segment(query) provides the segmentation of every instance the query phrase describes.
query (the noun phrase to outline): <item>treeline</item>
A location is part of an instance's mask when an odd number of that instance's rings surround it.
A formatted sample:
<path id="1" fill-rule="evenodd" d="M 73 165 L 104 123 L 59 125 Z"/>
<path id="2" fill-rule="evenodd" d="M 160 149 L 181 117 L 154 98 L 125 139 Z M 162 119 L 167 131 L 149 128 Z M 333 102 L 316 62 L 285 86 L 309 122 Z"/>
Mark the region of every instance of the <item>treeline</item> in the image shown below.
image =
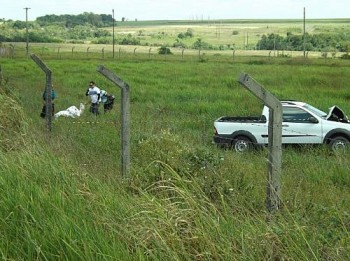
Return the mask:
<path id="1" fill-rule="evenodd" d="M 55 25 L 63 25 L 67 28 L 71 28 L 77 26 L 89 25 L 94 26 L 98 28 L 112 26 L 113 24 L 113 19 L 112 15 L 100 14 L 95 14 L 91 12 L 84 12 L 83 14 L 75 15 L 58 15 L 52 14 L 39 17 L 36 18 L 36 22 L 41 26 Z"/>
<path id="2" fill-rule="evenodd" d="M 261 50 L 280 50 L 303 51 L 305 47 L 305 51 L 329 51 L 350 52 L 350 35 L 338 33 L 339 34 L 327 34 L 323 33 L 317 34 L 310 34 L 306 33 L 305 36 L 301 35 L 296 35 L 289 33 L 284 37 L 280 35 L 271 33 L 273 34 L 263 35 L 256 45 L 256 49 Z"/>
<path id="3" fill-rule="evenodd" d="M 81 43 L 88 40 L 92 40 L 99 43 L 112 43 L 111 33 L 103 27 L 113 26 L 113 19 L 112 15 L 100 14 L 96 14 L 89 12 L 84 12 L 83 14 L 75 15 L 46 15 L 38 18 L 34 21 L 27 22 L 18 20 L 14 21 L 1 19 L 0 28 L 0 42 L 25 42 L 27 39 L 26 31 L 27 25 L 29 30 L 28 36 L 29 42 L 41 42 L 56 43 L 60 42 Z"/>
<path id="4" fill-rule="evenodd" d="M 89 24 L 82 25 L 78 25 L 67 29 L 64 25 L 60 24 L 52 24 L 45 26 L 41 26 L 36 22 L 31 22 L 27 24 L 29 28 L 28 38 L 30 42 L 36 42 L 40 43 L 44 42 L 51 43 L 67 42 L 74 43 L 83 43 L 87 40 L 94 39 L 109 37 L 111 38 L 111 33 L 103 28 L 98 28 Z M 25 27 L 26 26 L 21 23 L 18 22 L 20 21 L 10 22 L 9 21 L 4 24 L 0 25 L 0 42 L 25 42 L 27 38 Z"/>

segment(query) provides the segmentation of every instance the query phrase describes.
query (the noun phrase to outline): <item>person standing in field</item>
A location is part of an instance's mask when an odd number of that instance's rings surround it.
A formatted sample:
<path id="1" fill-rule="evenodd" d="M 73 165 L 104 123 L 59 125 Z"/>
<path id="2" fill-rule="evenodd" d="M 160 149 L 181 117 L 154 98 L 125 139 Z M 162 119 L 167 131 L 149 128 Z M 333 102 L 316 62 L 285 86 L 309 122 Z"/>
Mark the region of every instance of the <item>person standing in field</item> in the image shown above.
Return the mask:
<path id="1" fill-rule="evenodd" d="M 45 118 L 46 116 L 46 87 L 42 95 L 43 101 L 44 102 L 41 113 L 40 112 L 40 117 Z M 51 106 L 52 104 L 52 116 L 54 115 L 55 111 L 55 99 L 57 96 L 55 90 L 54 91 L 53 86 L 52 84 L 51 97 L 52 101 Z"/>
<path id="2" fill-rule="evenodd" d="M 98 115 L 99 113 L 99 104 L 101 92 L 99 88 L 97 87 L 93 81 L 90 81 L 89 86 L 89 87 L 86 92 L 86 96 L 90 96 L 91 103 L 90 108 L 90 112 L 94 114 L 94 115 Z"/>

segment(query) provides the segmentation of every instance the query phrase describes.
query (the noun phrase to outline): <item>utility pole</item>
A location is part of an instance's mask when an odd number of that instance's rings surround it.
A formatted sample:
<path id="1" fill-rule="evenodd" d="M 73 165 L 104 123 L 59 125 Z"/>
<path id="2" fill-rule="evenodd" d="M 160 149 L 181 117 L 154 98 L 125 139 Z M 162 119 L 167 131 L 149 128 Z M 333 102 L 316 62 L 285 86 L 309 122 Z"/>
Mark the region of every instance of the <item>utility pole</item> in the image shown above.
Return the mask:
<path id="1" fill-rule="evenodd" d="M 29 42 L 28 27 L 28 10 L 31 9 L 27 7 L 23 9 L 27 10 L 26 11 L 26 55 L 28 58 L 29 50 Z"/>
<path id="2" fill-rule="evenodd" d="M 306 41 L 305 37 L 306 37 L 305 20 L 305 8 L 304 6 L 303 17 L 303 55 L 305 60 L 306 56 L 306 49 L 305 44 L 306 46 Z"/>
<path id="3" fill-rule="evenodd" d="M 115 24 L 114 13 L 114 9 L 112 9 L 112 12 L 113 16 L 112 14 L 113 24 L 113 37 L 112 35 L 113 39 L 112 41 L 113 45 L 113 59 L 115 56 L 115 43 L 114 28 Z"/>
<path id="4" fill-rule="evenodd" d="M 248 31 L 246 34 L 246 49 L 248 49 L 249 41 Z"/>

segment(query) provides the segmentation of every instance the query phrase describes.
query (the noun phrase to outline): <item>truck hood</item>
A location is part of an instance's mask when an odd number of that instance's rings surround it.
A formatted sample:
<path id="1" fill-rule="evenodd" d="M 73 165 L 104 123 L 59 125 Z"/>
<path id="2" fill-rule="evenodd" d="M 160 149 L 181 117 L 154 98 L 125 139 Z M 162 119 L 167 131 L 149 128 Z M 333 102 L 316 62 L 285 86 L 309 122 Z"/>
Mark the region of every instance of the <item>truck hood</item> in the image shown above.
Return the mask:
<path id="1" fill-rule="evenodd" d="M 327 120 L 332 121 L 349 122 L 348 118 L 342 110 L 337 106 L 335 105 L 331 107 L 330 106 L 328 114 L 326 118 Z"/>

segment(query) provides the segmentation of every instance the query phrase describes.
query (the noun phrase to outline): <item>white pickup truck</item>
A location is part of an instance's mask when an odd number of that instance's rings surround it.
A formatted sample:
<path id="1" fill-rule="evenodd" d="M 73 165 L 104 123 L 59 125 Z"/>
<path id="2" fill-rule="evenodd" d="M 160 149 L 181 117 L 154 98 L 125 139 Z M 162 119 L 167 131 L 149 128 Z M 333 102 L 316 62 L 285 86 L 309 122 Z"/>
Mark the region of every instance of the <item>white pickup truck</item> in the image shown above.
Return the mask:
<path id="1" fill-rule="evenodd" d="M 304 102 L 296 101 L 281 101 L 283 110 L 282 123 L 282 144 L 328 144 L 334 150 L 344 149 L 350 143 L 350 123 L 347 117 L 339 107 L 335 106 L 331 107 L 328 114 Z M 264 145 L 268 144 L 268 132 L 269 108 L 265 105 L 260 116 L 237 117 L 227 116 L 221 117 L 214 122 L 214 127 L 215 131 L 214 138 L 214 142 L 218 145 L 232 148 L 238 152 L 243 152 L 257 145 Z"/>

